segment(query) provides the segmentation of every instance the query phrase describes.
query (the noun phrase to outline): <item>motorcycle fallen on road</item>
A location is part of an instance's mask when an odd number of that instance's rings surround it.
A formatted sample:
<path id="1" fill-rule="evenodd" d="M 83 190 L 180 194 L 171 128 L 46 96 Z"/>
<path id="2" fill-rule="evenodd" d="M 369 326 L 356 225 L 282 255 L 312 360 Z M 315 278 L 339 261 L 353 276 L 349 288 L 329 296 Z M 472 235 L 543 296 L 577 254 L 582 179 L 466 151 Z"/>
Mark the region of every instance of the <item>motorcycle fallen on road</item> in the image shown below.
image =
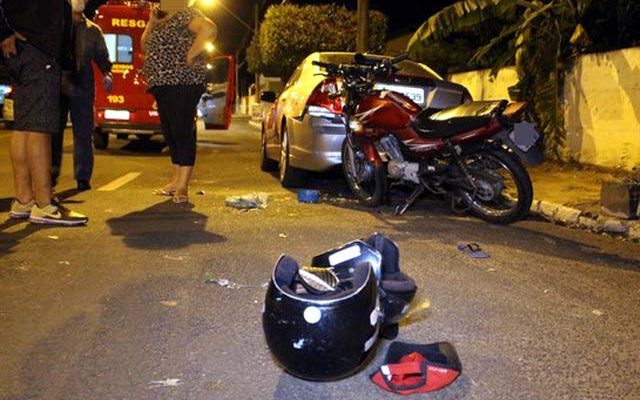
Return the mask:
<path id="1" fill-rule="evenodd" d="M 527 103 L 502 101 L 474 101 L 451 108 L 441 110 L 423 109 L 401 93 L 374 88 L 377 79 L 389 76 L 398 70 L 394 65 L 408 57 L 404 55 L 393 58 L 370 58 L 357 53 L 353 64 L 337 64 L 314 61 L 334 83 L 329 96 L 333 98 L 342 97 L 346 136 L 342 149 L 343 170 L 349 187 L 361 203 L 370 206 L 379 206 L 387 199 L 389 183 L 409 184 L 414 189 L 406 200 L 395 208 L 395 215 L 403 215 L 425 190 L 449 198 L 454 211 L 471 213 L 491 223 L 509 223 L 526 217 L 532 203 L 533 193 L 531 181 L 521 159 L 531 163 L 539 162 L 541 157 L 538 146 L 539 135 L 532 124 L 522 121 Z"/>

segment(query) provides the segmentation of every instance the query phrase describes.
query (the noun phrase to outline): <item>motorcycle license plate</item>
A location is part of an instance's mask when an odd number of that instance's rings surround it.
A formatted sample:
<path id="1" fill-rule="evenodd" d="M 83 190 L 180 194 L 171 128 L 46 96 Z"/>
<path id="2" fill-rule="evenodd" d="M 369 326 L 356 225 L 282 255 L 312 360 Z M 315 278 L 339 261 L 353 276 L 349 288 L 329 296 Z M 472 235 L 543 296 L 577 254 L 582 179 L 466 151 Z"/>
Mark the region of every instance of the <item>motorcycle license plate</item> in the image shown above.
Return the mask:
<path id="1" fill-rule="evenodd" d="M 374 85 L 374 89 L 379 90 L 387 90 L 400 93 L 409 98 L 414 102 L 419 105 L 424 105 L 425 101 L 425 95 L 424 89 L 416 87 L 398 85 L 381 83 L 377 83 Z"/>

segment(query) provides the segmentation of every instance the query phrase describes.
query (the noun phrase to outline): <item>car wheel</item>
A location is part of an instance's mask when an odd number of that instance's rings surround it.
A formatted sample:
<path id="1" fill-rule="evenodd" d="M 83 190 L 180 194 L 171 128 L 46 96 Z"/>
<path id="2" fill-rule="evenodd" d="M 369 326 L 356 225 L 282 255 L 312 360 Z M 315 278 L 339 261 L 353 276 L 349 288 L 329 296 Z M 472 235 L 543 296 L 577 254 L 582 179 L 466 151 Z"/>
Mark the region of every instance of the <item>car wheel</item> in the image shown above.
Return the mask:
<path id="1" fill-rule="evenodd" d="M 307 180 L 307 175 L 306 171 L 301 170 L 290 165 L 290 149 L 289 136 L 285 125 L 283 128 L 279 165 L 279 175 L 280 181 L 283 187 L 297 187 L 304 186 Z"/>
<path id="2" fill-rule="evenodd" d="M 109 135 L 108 132 L 105 132 L 98 128 L 96 128 L 94 132 L 93 139 L 94 147 L 101 150 L 106 149 L 108 146 Z"/>
<path id="3" fill-rule="evenodd" d="M 274 160 L 268 158 L 267 151 L 266 135 L 264 125 L 263 123 L 261 133 L 261 145 L 260 162 L 260 166 L 261 170 L 267 172 L 274 171 L 277 169 L 278 163 Z"/>

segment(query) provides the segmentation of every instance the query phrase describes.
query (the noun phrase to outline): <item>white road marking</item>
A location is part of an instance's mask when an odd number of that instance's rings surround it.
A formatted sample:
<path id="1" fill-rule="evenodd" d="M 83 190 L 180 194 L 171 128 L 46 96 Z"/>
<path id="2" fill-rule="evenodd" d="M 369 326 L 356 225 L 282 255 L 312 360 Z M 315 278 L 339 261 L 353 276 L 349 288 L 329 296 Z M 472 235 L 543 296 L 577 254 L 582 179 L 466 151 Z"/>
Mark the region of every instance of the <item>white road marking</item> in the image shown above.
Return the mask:
<path id="1" fill-rule="evenodd" d="M 101 187 L 96 190 L 101 191 L 113 191 L 121 187 L 137 178 L 142 173 L 136 172 L 132 172 L 124 175 Z"/>

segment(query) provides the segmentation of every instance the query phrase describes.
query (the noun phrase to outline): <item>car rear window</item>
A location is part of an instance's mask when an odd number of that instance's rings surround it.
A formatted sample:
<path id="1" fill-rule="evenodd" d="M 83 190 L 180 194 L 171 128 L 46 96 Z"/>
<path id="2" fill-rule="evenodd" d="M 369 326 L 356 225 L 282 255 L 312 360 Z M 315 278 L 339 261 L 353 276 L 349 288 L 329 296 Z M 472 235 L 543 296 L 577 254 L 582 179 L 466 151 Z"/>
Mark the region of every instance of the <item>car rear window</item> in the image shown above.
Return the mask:
<path id="1" fill-rule="evenodd" d="M 399 75 L 403 75 L 419 77 L 441 79 L 436 73 L 426 66 L 426 65 L 409 60 L 405 60 L 395 65 L 401 69 L 398 72 Z M 354 54 L 350 53 L 335 54 L 327 53 L 324 54 L 320 53 L 320 61 L 341 64 L 354 64 Z M 367 57 L 376 58 L 391 58 L 371 55 L 367 55 Z"/>

